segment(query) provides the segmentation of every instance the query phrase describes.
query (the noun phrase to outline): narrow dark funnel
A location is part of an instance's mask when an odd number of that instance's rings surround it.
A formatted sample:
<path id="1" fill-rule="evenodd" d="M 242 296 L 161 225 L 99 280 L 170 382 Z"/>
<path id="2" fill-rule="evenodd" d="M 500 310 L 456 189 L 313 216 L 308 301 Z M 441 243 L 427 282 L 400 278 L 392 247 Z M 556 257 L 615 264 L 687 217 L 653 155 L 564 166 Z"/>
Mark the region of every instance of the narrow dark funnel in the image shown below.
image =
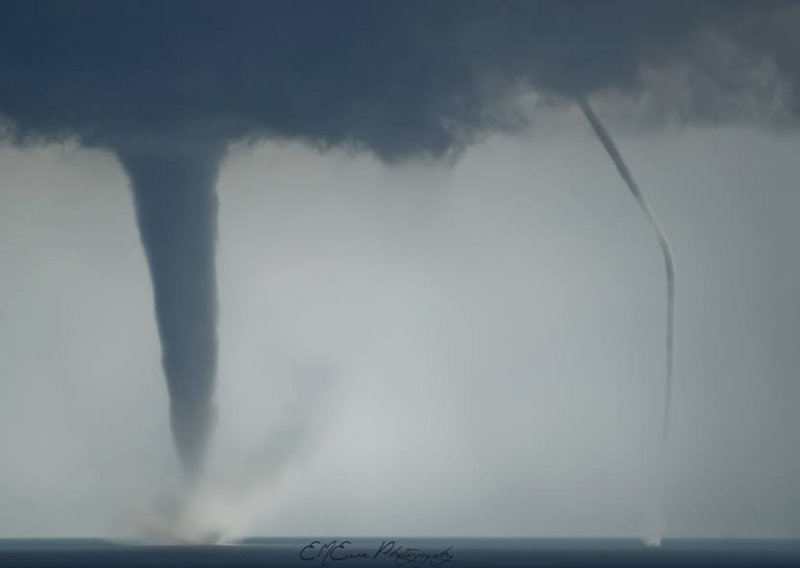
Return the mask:
<path id="1" fill-rule="evenodd" d="M 657 524 L 651 528 L 656 532 L 647 535 L 648 541 L 654 544 L 660 543 L 663 533 L 662 497 L 664 476 L 663 471 L 670 429 L 674 351 L 675 274 L 674 263 L 669 241 L 657 221 L 609 133 L 597 116 L 586 99 L 579 99 L 578 103 L 589 123 L 648 220 L 657 235 L 665 266 L 666 286 L 666 317 L 667 321 L 665 349 L 666 361 L 665 386 L 661 442 L 656 460 L 651 492 L 652 506 L 647 512 Z"/>
<path id="2" fill-rule="evenodd" d="M 170 399 L 171 424 L 178 455 L 187 477 L 194 478 L 201 472 L 213 423 L 213 394 L 217 364 L 215 252 L 217 205 L 215 187 L 222 150 L 217 146 L 190 149 L 116 149 L 117 154 L 131 181 L 139 229 L 152 278 L 157 322 L 162 348 L 162 361 Z"/>
<path id="3" fill-rule="evenodd" d="M 665 378 L 665 392 L 663 416 L 661 448 L 660 453 L 664 454 L 670 430 L 674 351 L 675 276 L 673 255 L 667 237 L 657 222 L 648 204 L 631 174 L 609 133 L 594 112 L 588 101 L 584 99 L 579 99 L 578 103 L 589 123 L 634 197 L 657 235 L 665 267 L 666 285 L 667 290 L 666 299 L 666 314 L 667 318 L 665 350 L 666 369 Z"/>

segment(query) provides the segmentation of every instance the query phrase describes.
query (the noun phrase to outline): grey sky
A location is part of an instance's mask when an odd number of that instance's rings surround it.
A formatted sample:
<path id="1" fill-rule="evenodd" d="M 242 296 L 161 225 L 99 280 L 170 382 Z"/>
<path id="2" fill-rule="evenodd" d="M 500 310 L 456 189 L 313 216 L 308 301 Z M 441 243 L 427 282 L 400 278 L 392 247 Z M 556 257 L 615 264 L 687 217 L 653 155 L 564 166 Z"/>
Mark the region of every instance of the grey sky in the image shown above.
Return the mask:
<path id="1" fill-rule="evenodd" d="M 281 429 L 281 410 L 293 403 L 292 382 L 299 369 L 320 365 L 338 376 L 299 451 L 272 480 L 245 530 L 253 534 L 393 534 L 570 536 L 638 534 L 646 483 L 659 438 L 663 383 L 663 268 L 655 237 L 576 108 L 540 110 L 532 128 L 514 137 L 494 136 L 471 148 L 453 168 L 423 162 L 389 167 L 365 155 L 335 151 L 322 155 L 301 145 L 237 147 L 221 170 L 218 263 L 220 302 L 219 426 L 210 457 L 211 476 L 224 492 L 270 433 Z M 0 289 L 0 535 L 123 535 L 132 532 L 132 511 L 168 489 L 176 473 L 146 265 L 139 243 L 126 178 L 110 153 L 47 146 L 23 151 L 4 147 L 0 156 L 0 253 L 4 266 Z M 608 105 L 598 107 L 674 246 L 677 269 L 676 353 L 674 419 L 666 479 L 667 536 L 798 536 L 800 456 L 795 447 L 798 355 L 796 224 L 799 137 L 750 126 L 635 129 Z M 220 511 L 239 521 L 245 513 Z"/>

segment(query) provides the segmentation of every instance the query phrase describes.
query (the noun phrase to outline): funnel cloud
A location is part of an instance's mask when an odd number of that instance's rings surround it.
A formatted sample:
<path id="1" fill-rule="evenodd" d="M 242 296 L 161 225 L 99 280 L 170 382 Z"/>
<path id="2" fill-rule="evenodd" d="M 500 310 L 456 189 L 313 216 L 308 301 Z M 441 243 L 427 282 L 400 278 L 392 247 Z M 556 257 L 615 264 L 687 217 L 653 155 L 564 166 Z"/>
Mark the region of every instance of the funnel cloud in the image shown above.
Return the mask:
<path id="1" fill-rule="evenodd" d="M 188 150 L 171 149 L 154 152 L 147 149 L 117 150 L 117 155 L 130 179 L 139 229 L 151 274 L 162 353 L 162 362 L 169 392 L 171 425 L 179 457 L 186 473 L 192 476 L 198 474 L 203 463 L 214 415 L 212 402 L 217 362 L 216 320 L 217 302 L 214 253 L 217 230 L 217 199 L 215 187 L 222 152 L 219 146 Z"/>
<path id="2" fill-rule="evenodd" d="M 661 439 L 655 467 L 652 498 L 654 502 L 646 513 L 655 516 L 654 522 L 658 523 L 661 515 L 661 496 L 662 490 L 664 461 L 670 430 L 674 357 L 675 273 L 673 255 L 667 238 L 660 226 L 609 133 L 586 99 L 579 99 L 578 103 L 586 118 L 643 212 L 657 235 L 664 262 L 666 282 L 666 316 L 665 383 Z M 655 526 L 656 534 L 647 536 L 653 544 L 659 544 L 662 538 L 663 526 Z"/>
<path id="3" fill-rule="evenodd" d="M 670 414 L 674 358 L 674 319 L 675 297 L 675 275 L 673 255 L 667 238 L 656 219 L 607 130 L 599 119 L 586 99 L 580 99 L 579 104 L 588 121 L 623 179 L 657 235 L 664 262 L 666 281 L 666 339 L 665 362 L 666 366 L 665 379 L 665 393 L 662 430 L 661 453 L 663 453 L 668 440 L 670 425 Z"/>

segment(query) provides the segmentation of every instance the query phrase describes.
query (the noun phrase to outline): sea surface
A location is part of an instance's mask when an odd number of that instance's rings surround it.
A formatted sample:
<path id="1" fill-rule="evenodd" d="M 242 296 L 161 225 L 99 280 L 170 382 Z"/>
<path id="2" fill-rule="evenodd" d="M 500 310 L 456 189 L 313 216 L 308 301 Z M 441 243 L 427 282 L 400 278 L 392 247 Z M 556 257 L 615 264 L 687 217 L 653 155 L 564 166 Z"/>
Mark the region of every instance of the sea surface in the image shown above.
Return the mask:
<path id="1" fill-rule="evenodd" d="M 800 540 L 743 540 L 735 539 L 713 540 L 681 539 L 665 540 L 661 546 L 647 546 L 638 540 L 611 539 L 429 538 L 308 537 L 304 538 L 250 538 L 235 544 L 215 545 L 151 545 L 113 542 L 99 539 L 0 539 L 0 566 L 53 567 L 147 566 L 152 567 L 201 566 L 205 567 L 334 566 L 345 568 L 403 566 L 449 566 L 462 568 L 484 566 L 507 567 L 648 566 L 765 567 L 776 566 L 800 566 Z"/>

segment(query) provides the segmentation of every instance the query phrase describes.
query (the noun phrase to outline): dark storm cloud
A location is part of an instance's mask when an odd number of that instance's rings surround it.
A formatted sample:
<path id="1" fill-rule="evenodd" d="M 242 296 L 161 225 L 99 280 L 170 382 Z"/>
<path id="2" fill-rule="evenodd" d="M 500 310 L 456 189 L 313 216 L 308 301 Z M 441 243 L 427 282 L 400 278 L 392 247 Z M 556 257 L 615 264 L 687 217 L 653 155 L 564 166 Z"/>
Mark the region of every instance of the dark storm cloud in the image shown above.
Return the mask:
<path id="1" fill-rule="evenodd" d="M 686 43 L 698 29 L 715 29 L 749 52 L 771 55 L 786 75 L 793 79 L 792 33 L 776 33 L 776 14 L 792 10 L 791 4 L 772 2 L 637 2 L 408 1 L 280 2 L 106 2 L 79 0 L 67 2 L 0 1 L 0 77 L 0 111 L 12 121 L 17 135 L 31 139 L 75 135 L 88 144 L 110 146 L 184 143 L 201 140 L 235 140 L 243 137 L 298 138 L 321 146 L 343 144 L 367 148 L 386 158 L 425 153 L 442 154 L 492 125 L 490 103 L 527 86 L 563 97 L 585 96 L 609 86 L 633 91 L 641 86 L 639 70 L 645 62 L 660 63 L 691 56 Z M 718 69 L 715 76 L 726 82 L 726 70 Z"/>

